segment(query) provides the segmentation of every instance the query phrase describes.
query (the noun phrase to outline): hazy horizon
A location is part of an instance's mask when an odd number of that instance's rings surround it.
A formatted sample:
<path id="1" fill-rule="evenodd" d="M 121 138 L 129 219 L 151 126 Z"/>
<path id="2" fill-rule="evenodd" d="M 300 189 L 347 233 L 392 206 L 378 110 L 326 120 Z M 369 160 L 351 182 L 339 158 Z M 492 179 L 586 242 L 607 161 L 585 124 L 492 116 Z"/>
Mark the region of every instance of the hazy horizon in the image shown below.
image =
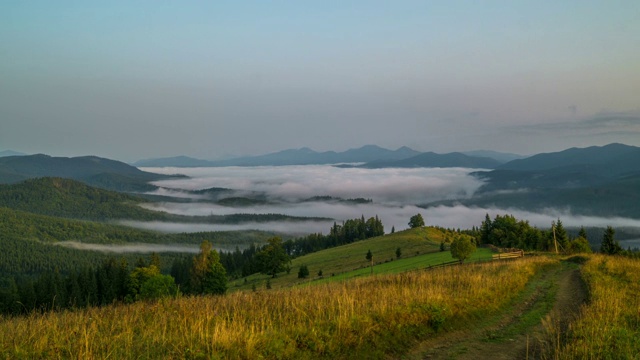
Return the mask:
<path id="1" fill-rule="evenodd" d="M 484 149 L 525 155 L 616 142 L 640 146 L 640 46 L 636 46 L 640 33 L 640 3 L 636 1 L 607 2 L 591 1 L 482 3 L 465 0 L 438 2 L 409 0 L 390 3 L 371 1 L 329 2 L 258 2 L 160 3 L 152 1 L 95 3 L 34 1 L 0 3 L 0 149 L 64 156 L 94 155 L 130 162 L 142 159 L 184 155 L 202 159 L 270 153 L 285 149 L 309 147 L 318 151 L 342 151 L 372 143 L 390 149 L 406 145 L 419 151 L 449 152 Z"/>

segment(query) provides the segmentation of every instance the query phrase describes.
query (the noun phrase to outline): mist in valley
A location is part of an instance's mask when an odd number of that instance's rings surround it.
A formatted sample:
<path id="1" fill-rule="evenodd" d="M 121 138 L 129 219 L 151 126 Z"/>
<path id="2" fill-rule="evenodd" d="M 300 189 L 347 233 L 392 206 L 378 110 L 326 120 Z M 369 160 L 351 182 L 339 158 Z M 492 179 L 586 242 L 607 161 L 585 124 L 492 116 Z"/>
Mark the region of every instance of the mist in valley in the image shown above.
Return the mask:
<path id="1" fill-rule="evenodd" d="M 53 243 L 54 246 L 60 246 L 80 250 L 97 251 L 99 252 L 123 254 L 128 253 L 153 253 L 151 252 L 162 253 L 168 252 L 175 253 L 198 253 L 200 248 L 196 245 L 170 244 L 147 244 L 139 243 L 117 244 L 101 244 L 85 243 L 73 241 L 61 241 Z M 218 248 L 218 250 L 230 250 L 228 249 L 224 249 Z"/>
<path id="2" fill-rule="evenodd" d="M 515 208 L 448 206 L 438 206 L 423 208 L 414 205 L 444 200 L 468 199 L 483 185 L 482 181 L 469 174 L 479 169 L 453 168 L 383 169 L 357 169 L 315 165 L 311 166 L 192 168 L 147 168 L 143 170 L 166 174 L 182 173 L 190 177 L 154 182 L 162 188 L 152 194 L 170 196 L 175 193 L 179 198 L 191 197 L 193 202 L 170 202 L 148 203 L 141 206 L 149 209 L 174 214 L 195 216 L 244 214 L 278 214 L 307 217 L 326 217 L 334 220 L 324 221 L 297 221 L 230 224 L 192 224 L 126 221 L 122 224 L 146 229 L 167 232 L 227 231 L 255 229 L 297 235 L 321 232 L 327 234 L 334 221 L 339 222 L 353 218 L 378 216 L 382 220 L 386 231 L 407 229 L 409 217 L 418 213 L 422 214 L 427 225 L 466 229 L 480 225 L 487 213 L 492 218 L 498 215 L 511 214 L 539 228 L 549 228 L 552 222 L 560 218 L 566 227 L 617 227 L 640 228 L 640 220 L 616 217 L 610 218 L 577 215 L 572 213 L 569 207 L 562 209 L 547 209 L 543 212 L 533 212 Z M 214 198 L 188 192 L 213 187 L 234 189 L 230 196 L 250 196 L 258 194 L 267 201 L 263 204 L 244 206 L 225 206 L 214 203 Z M 342 201 L 308 201 L 315 196 L 329 196 L 343 199 L 362 198 L 372 200 L 367 203 L 355 203 Z"/>

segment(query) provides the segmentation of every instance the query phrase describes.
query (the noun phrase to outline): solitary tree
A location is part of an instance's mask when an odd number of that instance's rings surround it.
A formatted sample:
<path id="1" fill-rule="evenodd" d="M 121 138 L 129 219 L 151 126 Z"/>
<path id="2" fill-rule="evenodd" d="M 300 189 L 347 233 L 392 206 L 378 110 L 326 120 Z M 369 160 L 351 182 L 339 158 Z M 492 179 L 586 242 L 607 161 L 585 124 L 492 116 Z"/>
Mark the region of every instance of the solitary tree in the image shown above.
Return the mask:
<path id="1" fill-rule="evenodd" d="M 410 220 L 408 224 L 411 227 L 409 228 L 414 228 L 426 226 L 423 218 L 421 214 L 416 214 L 410 218 Z"/>
<path id="2" fill-rule="evenodd" d="M 468 237 L 464 236 L 460 236 L 451 243 L 450 248 L 451 254 L 453 258 L 460 260 L 460 264 L 464 262 L 464 260 L 468 259 L 472 253 L 476 251 L 476 245 Z"/>
<path id="3" fill-rule="evenodd" d="M 600 252 L 606 254 L 614 255 L 620 253 L 622 249 L 617 241 L 614 239 L 615 231 L 611 226 L 607 226 L 603 238 L 601 245 Z"/>
<path id="4" fill-rule="evenodd" d="M 395 253 L 397 258 L 399 259 L 401 257 L 402 251 L 401 253 L 401 248 L 399 247 L 397 248 Z"/>
<path id="5" fill-rule="evenodd" d="M 305 265 L 301 265 L 298 272 L 298 278 L 302 278 L 303 279 L 309 276 L 309 271 L 307 266 Z"/>
<path id="6" fill-rule="evenodd" d="M 367 255 L 366 253 L 366 258 L 369 262 L 370 261 L 371 274 L 373 274 L 373 256 L 371 250 L 368 250 Z"/>
<path id="7" fill-rule="evenodd" d="M 552 231 L 555 231 L 555 238 L 558 244 L 564 252 L 568 250 L 569 240 L 567 233 L 560 219 L 558 218 L 556 223 L 552 225 Z"/>
<path id="8" fill-rule="evenodd" d="M 201 251 L 193 260 L 191 269 L 189 285 L 191 293 L 202 294 L 224 294 L 227 289 L 227 277 L 226 270 L 220 262 L 220 256 L 212 247 L 211 243 L 205 240 L 200 246 Z"/>
<path id="9" fill-rule="evenodd" d="M 275 278 L 278 273 L 286 270 L 286 267 L 291 261 L 282 244 L 282 239 L 279 237 L 274 237 L 267 239 L 268 243 L 260 252 L 256 254 L 257 260 L 262 273 L 270 275 Z"/>

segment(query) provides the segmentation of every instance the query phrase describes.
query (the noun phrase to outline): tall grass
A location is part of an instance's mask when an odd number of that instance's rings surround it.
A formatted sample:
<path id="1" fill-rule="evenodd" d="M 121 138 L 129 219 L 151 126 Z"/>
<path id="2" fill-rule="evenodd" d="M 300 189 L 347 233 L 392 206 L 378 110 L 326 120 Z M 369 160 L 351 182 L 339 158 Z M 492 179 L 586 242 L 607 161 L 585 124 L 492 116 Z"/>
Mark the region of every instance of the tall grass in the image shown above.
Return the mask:
<path id="1" fill-rule="evenodd" d="M 547 323 L 547 331 L 550 338 L 555 340 L 555 346 L 552 356 L 557 359 L 640 359 L 640 260 L 627 258 L 602 255 L 591 255 L 581 271 L 589 291 L 590 301 L 582 308 L 581 315 L 564 335 L 559 333 L 552 320 Z"/>
<path id="2" fill-rule="evenodd" d="M 302 288 L 252 292 L 237 292 L 226 296 L 182 298 L 150 303 L 139 303 L 56 313 L 35 314 L 25 317 L 0 319 L 0 358 L 98 358 L 104 359 L 139 358 L 230 358 L 247 359 L 328 358 L 381 358 L 400 354 L 416 341 L 451 327 L 463 325 L 465 320 L 497 312 L 520 292 L 531 277 L 542 268 L 556 262 L 545 257 L 507 262 L 478 264 L 399 274 L 372 277 Z"/>

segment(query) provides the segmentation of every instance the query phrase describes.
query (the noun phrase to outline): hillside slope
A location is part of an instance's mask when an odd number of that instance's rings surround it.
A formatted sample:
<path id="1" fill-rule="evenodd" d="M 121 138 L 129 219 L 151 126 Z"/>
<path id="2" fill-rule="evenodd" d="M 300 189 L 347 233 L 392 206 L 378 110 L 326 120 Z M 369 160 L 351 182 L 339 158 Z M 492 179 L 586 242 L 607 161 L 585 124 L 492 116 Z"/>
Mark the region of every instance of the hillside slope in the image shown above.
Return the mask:
<path id="1" fill-rule="evenodd" d="M 92 187 L 78 181 L 60 178 L 34 178 L 15 184 L 0 185 L 0 206 L 44 215 L 81 219 L 99 220 L 101 221 L 119 219 L 159 220 L 165 218 L 160 214 L 137 206 L 145 200 L 134 196 Z"/>
<path id="2" fill-rule="evenodd" d="M 24 156 L 12 156 L 0 158 L 0 183 L 13 183 L 32 178 L 45 177 L 56 177 L 73 179 L 84 182 L 90 185 L 120 191 L 148 191 L 157 188 L 147 183 L 151 181 L 172 178 L 173 176 L 164 175 L 145 172 L 127 164 L 117 161 L 93 156 L 73 157 L 52 157 L 47 155 L 39 154 Z"/>
<path id="3" fill-rule="evenodd" d="M 611 144 L 603 147 L 574 148 L 559 152 L 540 154 L 523 159 L 515 160 L 503 165 L 492 171 L 478 172 L 472 174 L 485 182 L 472 198 L 453 201 L 444 201 L 428 204 L 424 206 L 447 205 L 458 203 L 471 206 L 507 208 L 517 208 L 532 211 L 542 211 L 549 208 L 568 210 L 578 215 L 616 216 L 640 218 L 640 148 L 621 144 Z"/>

